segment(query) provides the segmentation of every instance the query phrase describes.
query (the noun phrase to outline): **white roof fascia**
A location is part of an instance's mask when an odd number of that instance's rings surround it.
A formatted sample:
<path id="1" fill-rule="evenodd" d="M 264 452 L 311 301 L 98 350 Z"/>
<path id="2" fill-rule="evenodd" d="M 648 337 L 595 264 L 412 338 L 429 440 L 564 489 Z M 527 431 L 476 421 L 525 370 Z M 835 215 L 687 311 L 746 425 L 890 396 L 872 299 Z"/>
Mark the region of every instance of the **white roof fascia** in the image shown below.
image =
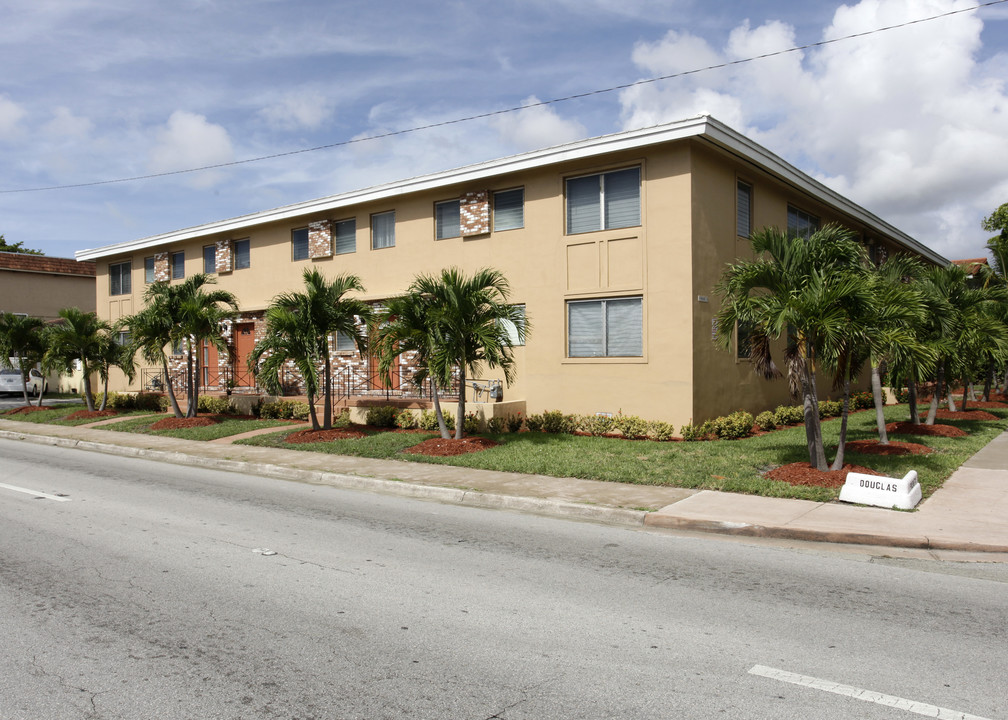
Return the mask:
<path id="1" fill-rule="evenodd" d="M 798 188 L 814 198 L 838 209 L 863 223 L 874 230 L 939 265 L 947 265 L 950 261 L 905 233 L 816 180 L 765 148 L 713 118 L 708 117 L 708 126 L 704 135 L 715 143 L 752 162 Z"/>

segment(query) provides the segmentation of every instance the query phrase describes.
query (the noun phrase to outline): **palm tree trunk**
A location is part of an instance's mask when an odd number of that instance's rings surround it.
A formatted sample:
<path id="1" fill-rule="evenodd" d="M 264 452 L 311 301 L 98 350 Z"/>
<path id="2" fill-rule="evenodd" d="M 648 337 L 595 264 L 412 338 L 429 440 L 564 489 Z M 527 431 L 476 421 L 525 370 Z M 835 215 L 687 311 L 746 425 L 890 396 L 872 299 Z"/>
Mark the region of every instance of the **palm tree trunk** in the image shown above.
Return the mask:
<path id="1" fill-rule="evenodd" d="M 995 369 L 994 361 L 989 361 L 987 371 L 985 378 L 984 387 L 982 398 L 982 402 L 990 402 L 991 391 L 994 383 Z"/>
<path id="2" fill-rule="evenodd" d="M 945 395 L 947 402 L 948 410 L 951 412 L 955 412 L 957 411 L 954 399 L 951 385 L 951 381 L 948 381 L 944 390 Z"/>
<path id="3" fill-rule="evenodd" d="M 108 385 L 109 379 L 107 373 L 103 380 L 103 391 L 102 400 L 100 405 L 97 409 L 99 411 L 103 411 L 107 408 L 108 394 Z"/>
<path id="4" fill-rule="evenodd" d="M 434 379 L 430 378 L 432 393 L 432 397 L 435 410 L 436 420 L 437 418 L 440 434 L 443 439 L 449 439 L 450 437 L 440 404 L 438 390 Z"/>
<path id="5" fill-rule="evenodd" d="M 199 348 L 197 344 L 197 350 L 194 357 L 193 366 L 192 391 L 192 400 L 189 417 L 197 417 L 198 413 L 198 401 L 200 381 L 200 357 Z"/>
<path id="6" fill-rule="evenodd" d="M 939 402 L 943 391 L 944 379 L 944 362 L 940 362 L 937 371 L 936 385 L 933 391 L 932 398 L 927 418 L 925 424 L 934 426 Z"/>
<path id="7" fill-rule="evenodd" d="M 847 430 L 849 411 L 850 383 L 849 378 L 849 355 L 848 362 L 847 378 L 844 384 L 844 393 L 842 405 L 841 424 L 836 456 L 830 470 L 832 471 L 841 470 L 844 464 L 844 460 Z"/>
<path id="8" fill-rule="evenodd" d="M 30 406 L 31 402 L 28 395 L 27 386 L 27 378 L 25 372 L 21 369 L 22 388 L 23 392 L 24 402 L 26 406 Z"/>
<path id="9" fill-rule="evenodd" d="M 36 407 L 42 407 L 43 396 L 45 391 L 46 382 L 44 378 L 42 380 L 37 398 Z"/>
<path id="10" fill-rule="evenodd" d="M 319 424 L 315 407 L 315 395 L 309 392 L 308 395 L 309 415 L 313 431 L 318 431 L 321 429 Z"/>
<path id="11" fill-rule="evenodd" d="M 889 444 L 885 423 L 884 410 L 882 399 L 881 381 L 879 371 L 879 367 L 877 363 L 872 363 L 871 368 L 871 383 L 876 414 L 876 420 L 878 431 L 880 444 L 885 445 Z M 847 398 L 845 396 L 845 403 Z"/>
<path id="12" fill-rule="evenodd" d="M 972 388 L 972 383 L 965 378 L 964 377 L 963 382 L 964 386 L 962 400 L 962 405 L 961 410 L 965 412 L 967 404 L 967 400 Z"/>
<path id="13" fill-rule="evenodd" d="M 95 410 L 94 401 L 91 384 L 89 368 L 82 357 L 81 362 L 83 373 L 83 378 L 85 401 L 87 409 L 92 412 Z"/>
<path id="14" fill-rule="evenodd" d="M 460 366 L 459 383 L 459 399 L 456 417 L 455 440 L 462 439 L 464 431 L 465 395 L 466 369 L 464 363 Z"/>
<path id="15" fill-rule="evenodd" d="M 908 394 L 908 398 L 910 414 L 910 422 L 916 425 L 920 424 L 916 381 L 912 373 L 907 380 Z"/>
<path id="16" fill-rule="evenodd" d="M 194 390 L 193 385 L 193 358 L 191 342 L 188 345 L 186 358 L 187 366 L 186 376 L 187 406 L 186 417 L 193 417 L 195 406 L 193 395 Z"/>
<path id="17" fill-rule="evenodd" d="M 175 417 L 180 418 L 184 416 L 178 403 L 170 373 L 169 372 L 166 358 L 162 355 L 162 365 L 165 376 L 165 385 L 170 405 Z"/>
<path id="18" fill-rule="evenodd" d="M 329 340 L 328 336 L 324 340 L 325 349 L 324 356 L 324 365 L 323 378 L 325 384 L 323 394 L 324 399 L 323 410 L 323 429 L 331 429 L 332 417 L 331 371 L 329 349 Z"/>
<path id="19" fill-rule="evenodd" d="M 815 382 L 815 374 L 811 367 L 811 359 L 805 358 L 803 362 L 802 373 L 804 420 L 810 461 L 810 465 L 818 470 L 824 471 L 828 469 L 824 451 Z"/>

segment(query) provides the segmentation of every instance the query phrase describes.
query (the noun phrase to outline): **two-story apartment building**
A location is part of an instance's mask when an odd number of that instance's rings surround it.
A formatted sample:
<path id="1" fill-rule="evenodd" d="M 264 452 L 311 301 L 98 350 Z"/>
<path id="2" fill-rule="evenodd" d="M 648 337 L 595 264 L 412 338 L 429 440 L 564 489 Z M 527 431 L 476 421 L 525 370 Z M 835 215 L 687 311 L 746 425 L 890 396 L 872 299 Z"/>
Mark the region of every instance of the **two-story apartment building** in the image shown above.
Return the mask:
<path id="1" fill-rule="evenodd" d="M 139 310 L 145 285 L 157 280 L 177 280 L 204 270 L 240 299 L 242 313 L 226 331 L 238 386 L 254 382 L 240 373 L 262 327 L 262 312 L 277 293 L 300 288 L 303 268 L 316 267 L 325 274 L 352 273 L 362 278 L 368 300 L 377 302 L 403 291 L 417 273 L 437 273 L 444 267 L 500 269 L 511 282 L 513 302 L 522 305 L 533 327 L 525 346 L 516 348 L 517 380 L 504 390 L 504 400 L 523 402 L 528 413 L 555 408 L 578 413 L 626 413 L 681 424 L 742 409 L 759 410 L 788 401 L 786 383 L 756 379 L 746 358 L 717 348 L 711 340 L 718 300 L 714 289 L 727 263 L 750 252 L 748 233 L 764 225 L 801 230 L 835 220 L 858 233 L 874 256 L 907 251 L 939 264 L 944 258 L 714 118 L 704 117 L 605 136 L 76 253 L 79 259 L 97 261 L 98 313 L 110 321 Z M 364 374 L 369 364 L 342 338 L 333 338 L 337 368 Z M 219 360 L 211 351 L 204 360 L 212 367 Z"/>

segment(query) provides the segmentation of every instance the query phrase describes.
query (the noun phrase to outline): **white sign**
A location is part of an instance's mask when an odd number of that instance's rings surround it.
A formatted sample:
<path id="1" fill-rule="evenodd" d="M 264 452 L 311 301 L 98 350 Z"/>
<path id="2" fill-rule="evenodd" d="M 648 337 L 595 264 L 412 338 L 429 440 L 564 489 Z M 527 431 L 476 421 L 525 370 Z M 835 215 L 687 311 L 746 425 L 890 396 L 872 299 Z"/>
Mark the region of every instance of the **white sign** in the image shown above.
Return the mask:
<path id="1" fill-rule="evenodd" d="M 839 496 L 840 501 L 889 508 L 897 508 L 906 510 L 914 508 L 921 500 L 922 494 L 916 471 L 910 470 L 903 479 L 849 472 Z"/>

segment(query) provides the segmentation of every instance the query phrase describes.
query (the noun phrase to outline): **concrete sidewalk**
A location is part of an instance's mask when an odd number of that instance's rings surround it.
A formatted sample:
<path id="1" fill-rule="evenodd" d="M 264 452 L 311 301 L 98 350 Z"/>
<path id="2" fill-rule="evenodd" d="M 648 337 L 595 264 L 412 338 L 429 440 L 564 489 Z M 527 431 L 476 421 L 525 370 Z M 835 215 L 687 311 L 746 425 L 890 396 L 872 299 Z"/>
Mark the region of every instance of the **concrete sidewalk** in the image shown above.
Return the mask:
<path id="1" fill-rule="evenodd" d="M 166 437 L 116 432 L 92 426 L 69 427 L 0 420 L 0 437 L 237 472 L 491 508 L 502 508 L 620 524 L 748 536 L 942 550 L 1008 553 L 1008 432 L 1001 434 L 969 460 L 913 512 L 726 493 L 521 474 L 398 461 L 380 460 L 214 442 L 198 442 Z"/>

